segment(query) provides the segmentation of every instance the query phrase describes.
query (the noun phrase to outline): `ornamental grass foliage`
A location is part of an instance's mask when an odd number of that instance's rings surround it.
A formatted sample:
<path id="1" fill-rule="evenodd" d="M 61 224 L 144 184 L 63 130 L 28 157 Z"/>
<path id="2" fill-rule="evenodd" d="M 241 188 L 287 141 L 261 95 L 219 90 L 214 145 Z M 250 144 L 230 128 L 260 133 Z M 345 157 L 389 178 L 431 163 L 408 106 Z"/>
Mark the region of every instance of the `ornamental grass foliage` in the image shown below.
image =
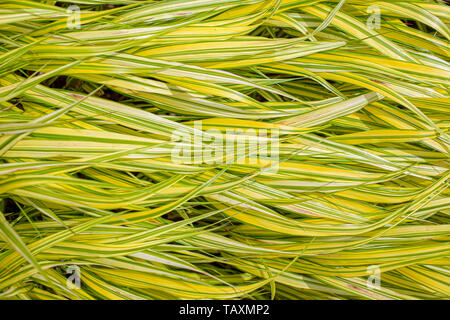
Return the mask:
<path id="1" fill-rule="evenodd" d="M 0 1 L 0 299 L 448 299 L 450 295 L 450 202 L 449 181 L 450 73 L 450 8 L 445 1 L 419 0 L 364 1 L 360 0 L 168 0 L 158 1 L 110 0 L 30 1 Z"/>

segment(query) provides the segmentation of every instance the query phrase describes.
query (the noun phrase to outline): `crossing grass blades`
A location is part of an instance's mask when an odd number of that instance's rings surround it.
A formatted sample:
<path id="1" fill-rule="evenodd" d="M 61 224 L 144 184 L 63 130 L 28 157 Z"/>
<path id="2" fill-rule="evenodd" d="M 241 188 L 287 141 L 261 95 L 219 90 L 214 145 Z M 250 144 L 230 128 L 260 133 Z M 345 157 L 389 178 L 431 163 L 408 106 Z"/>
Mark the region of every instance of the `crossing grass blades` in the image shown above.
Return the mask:
<path id="1" fill-rule="evenodd" d="M 443 1 L 204 0 L 174 0 L 152 1 L 112 0 L 28 1 L 0 1 L 0 299 L 280 299 L 448 299 L 450 295 L 450 232 L 449 149 L 450 105 L 449 82 L 450 7 Z M 187 135 L 240 129 L 244 139 L 250 130 L 277 130 L 276 170 L 267 170 L 267 163 L 259 157 L 265 150 L 246 147 L 244 157 L 258 161 L 224 160 L 225 152 L 213 161 L 173 161 L 174 132 Z"/>

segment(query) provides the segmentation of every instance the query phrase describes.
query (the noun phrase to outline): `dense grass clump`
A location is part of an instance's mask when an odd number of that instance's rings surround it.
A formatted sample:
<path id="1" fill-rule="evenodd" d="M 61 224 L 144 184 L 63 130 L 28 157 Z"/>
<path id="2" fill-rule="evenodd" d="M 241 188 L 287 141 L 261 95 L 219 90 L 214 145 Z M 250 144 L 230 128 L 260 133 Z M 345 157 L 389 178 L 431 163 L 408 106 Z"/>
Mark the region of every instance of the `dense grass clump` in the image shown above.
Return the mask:
<path id="1" fill-rule="evenodd" d="M 450 295 L 450 246 L 449 138 L 450 117 L 450 8 L 443 1 L 283 0 L 172 0 L 154 1 L 118 0 L 17 1 L 0 1 L 0 299 L 448 299 Z M 230 149 L 223 146 L 231 139 Z"/>

